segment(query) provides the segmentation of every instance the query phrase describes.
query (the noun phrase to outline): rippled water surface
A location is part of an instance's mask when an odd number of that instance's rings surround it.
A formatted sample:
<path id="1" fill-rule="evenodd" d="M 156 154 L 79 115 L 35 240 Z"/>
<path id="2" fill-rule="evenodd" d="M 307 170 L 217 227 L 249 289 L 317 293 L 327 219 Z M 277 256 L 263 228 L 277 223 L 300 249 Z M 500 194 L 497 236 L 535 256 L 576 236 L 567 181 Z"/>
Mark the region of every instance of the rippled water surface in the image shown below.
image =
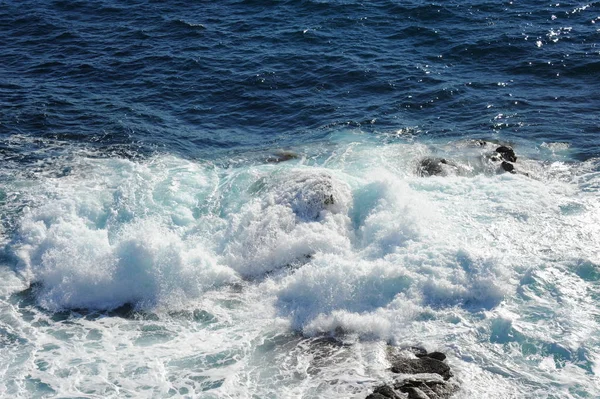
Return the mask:
<path id="1" fill-rule="evenodd" d="M 366 397 L 376 386 L 392 378 L 386 354 L 388 347 L 421 346 L 446 353 L 460 388 L 457 398 L 595 398 L 600 396 L 600 138 L 600 2 L 495 2 L 349 1 L 42 1 L 0 1 L 0 397 L 142 397 L 277 398 Z M 498 156 L 501 145 L 513 147 L 517 161 Z"/>

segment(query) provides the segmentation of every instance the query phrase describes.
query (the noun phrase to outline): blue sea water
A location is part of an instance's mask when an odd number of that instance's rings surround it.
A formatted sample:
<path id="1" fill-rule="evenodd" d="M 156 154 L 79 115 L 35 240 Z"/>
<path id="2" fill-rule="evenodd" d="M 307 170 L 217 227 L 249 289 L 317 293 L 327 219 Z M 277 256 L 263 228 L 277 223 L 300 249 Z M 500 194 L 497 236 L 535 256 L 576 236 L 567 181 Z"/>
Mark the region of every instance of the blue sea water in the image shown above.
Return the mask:
<path id="1" fill-rule="evenodd" d="M 415 345 L 446 353 L 460 388 L 456 398 L 597 398 L 600 391 L 600 2 L 484 1 L 217 1 L 7 1 L 0 3 L 0 397 L 146 397 L 279 398 L 364 397 L 391 376 L 387 350 Z M 493 157 L 499 145 L 510 145 L 518 156 L 511 174 Z M 443 159 L 431 177 L 422 161 Z"/>

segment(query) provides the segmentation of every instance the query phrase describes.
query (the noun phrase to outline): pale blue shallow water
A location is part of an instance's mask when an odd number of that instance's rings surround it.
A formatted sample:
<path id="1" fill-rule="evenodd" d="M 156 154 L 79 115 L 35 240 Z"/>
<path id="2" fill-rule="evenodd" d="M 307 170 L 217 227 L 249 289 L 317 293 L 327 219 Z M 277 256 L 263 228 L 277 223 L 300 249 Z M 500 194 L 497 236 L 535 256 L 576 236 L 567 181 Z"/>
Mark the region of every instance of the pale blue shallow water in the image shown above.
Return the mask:
<path id="1" fill-rule="evenodd" d="M 600 116 L 600 2 L 544 3 L 530 0 L 507 2 L 460 2 L 248 1 L 210 2 L 96 1 L 0 2 L 0 316 L 0 397 L 196 397 L 219 398 L 365 397 L 375 386 L 391 378 L 385 347 L 417 345 L 445 352 L 461 387 L 458 398 L 594 398 L 600 396 L 600 201 Z M 512 145 L 518 157 L 513 175 L 490 158 L 500 144 Z M 419 165 L 426 158 L 446 158 L 441 175 L 424 178 Z"/>

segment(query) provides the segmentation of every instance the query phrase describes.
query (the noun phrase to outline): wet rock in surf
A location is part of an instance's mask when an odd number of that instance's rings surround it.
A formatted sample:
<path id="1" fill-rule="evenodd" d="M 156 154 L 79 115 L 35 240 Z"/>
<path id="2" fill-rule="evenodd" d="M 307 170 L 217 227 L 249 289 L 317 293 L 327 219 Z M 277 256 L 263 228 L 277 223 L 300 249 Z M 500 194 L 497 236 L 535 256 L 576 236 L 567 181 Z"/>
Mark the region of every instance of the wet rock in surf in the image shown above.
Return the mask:
<path id="1" fill-rule="evenodd" d="M 446 359 L 446 355 L 440 352 L 436 352 L 438 351 L 434 352 L 428 353 L 426 351 L 423 355 L 423 353 L 415 353 L 415 354 L 418 358 L 427 357 L 441 361 L 443 361 Z"/>
<path id="2" fill-rule="evenodd" d="M 501 162 L 500 166 L 501 170 L 512 173 L 517 173 L 514 164 L 517 160 L 517 156 L 511 146 L 501 145 L 495 149 L 495 151 L 490 157 L 491 160 L 497 162 Z"/>
<path id="3" fill-rule="evenodd" d="M 397 391 L 407 394 L 409 399 L 447 399 L 452 397 L 452 395 L 458 391 L 458 385 L 453 382 L 448 382 L 429 376 L 422 375 L 420 376 L 416 376 L 406 379 L 401 382 L 394 383 L 393 387 Z"/>
<path id="4" fill-rule="evenodd" d="M 444 158 L 436 158 L 428 157 L 423 159 L 419 163 L 417 173 L 418 175 L 426 177 L 429 176 L 446 176 L 450 174 L 456 174 L 458 168 L 456 164 Z"/>
<path id="5" fill-rule="evenodd" d="M 453 175 L 464 176 L 473 176 L 481 173 L 488 174 L 495 174 L 505 172 L 527 174 L 519 171 L 515 164 L 518 159 L 513 148 L 509 145 L 496 140 L 468 139 L 450 143 L 444 148 L 446 157 L 426 157 L 419 160 L 416 170 L 416 174 L 423 177 L 434 176 L 449 176 Z"/>
<path id="6" fill-rule="evenodd" d="M 513 164 L 509 162 L 503 161 L 501 164 L 501 168 L 506 171 L 508 172 L 515 173 L 515 169 Z"/>
<path id="7" fill-rule="evenodd" d="M 459 390 L 458 384 L 452 380 L 452 374 L 449 366 L 443 361 L 446 357 L 442 352 L 428 352 L 422 348 L 412 347 L 407 350 L 413 353 L 417 358 L 410 358 L 388 352 L 392 366 L 391 371 L 400 375 L 395 377 L 395 382 L 377 387 L 366 399 L 397 399 L 401 398 L 418 399 L 448 399 Z"/>
<path id="8" fill-rule="evenodd" d="M 419 374 L 400 379 L 395 382 L 388 385 L 383 385 L 374 389 L 373 393 L 367 396 L 366 399 L 398 399 L 402 398 L 417 399 L 449 399 L 458 391 L 459 387 L 457 383 L 452 381 L 444 381 L 441 377 L 437 377 L 432 374 Z"/>
<path id="9" fill-rule="evenodd" d="M 481 147 L 492 150 L 483 155 L 483 160 L 490 160 L 494 162 L 500 162 L 500 170 L 512 173 L 517 173 L 514 163 L 517 162 L 517 157 L 513 148 L 509 145 L 494 141 L 493 142 L 481 140 L 472 140 L 473 146 Z"/>
<path id="10" fill-rule="evenodd" d="M 402 359 L 395 362 L 390 370 L 395 373 L 410 374 L 414 374 L 433 373 L 441 375 L 446 380 L 452 376 L 449 366 L 442 361 L 425 356 L 415 359 Z"/>
<path id="11" fill-rule="evenodd" d="M 497 148 L 496 148 L 495 152 L 499 154 L 501 158 L 505 161 L 511 162 L 515 162 L 518 160 L 514 151 L 511 147 L 502 145 Z"/>

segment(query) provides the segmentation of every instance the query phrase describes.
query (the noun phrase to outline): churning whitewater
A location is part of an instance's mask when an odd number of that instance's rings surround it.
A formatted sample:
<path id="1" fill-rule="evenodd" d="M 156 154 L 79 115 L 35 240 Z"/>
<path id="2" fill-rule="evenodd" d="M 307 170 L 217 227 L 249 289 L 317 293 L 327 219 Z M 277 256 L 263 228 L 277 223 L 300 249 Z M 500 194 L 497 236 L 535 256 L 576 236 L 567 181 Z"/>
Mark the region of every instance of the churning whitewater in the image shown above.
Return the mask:
<path id="1" fill-rule="evenodd" d="M 389 379 L 385 347 L 418 345 L 447 352 L 464 397 L 596 397 L 600 391 L 594 376 L 599 367 L 598 348 L 597 289 L 600 240 L 599 162 L 569 162 L 567 146 L 548 144 L 536 148 L 516 143 L 518 173 L 507 173 L 488 154 L 498 144 L 469 140 L 423 144 L 401 137 L 383 145 L 356 132 L 345 132 L 329 143 L 238 157 L 234 162 L 197 161 L 166 154 L 137 159 L 105 157 L 76 150 L 41 167 L 35 181 L 16 170 L 2 190 L 12 193 L 13 219 L 5 223 L 0 352 L 3 395 L 18 397 L 63 395 L 89 397 L 101 396 L 304 397 L 363 397 L 376 385 Z M 423 159 L 453 159 L 441 175 L 423 177 Z M 339 344 L 328 343 L 321 337 L 334 337 Z"/>

